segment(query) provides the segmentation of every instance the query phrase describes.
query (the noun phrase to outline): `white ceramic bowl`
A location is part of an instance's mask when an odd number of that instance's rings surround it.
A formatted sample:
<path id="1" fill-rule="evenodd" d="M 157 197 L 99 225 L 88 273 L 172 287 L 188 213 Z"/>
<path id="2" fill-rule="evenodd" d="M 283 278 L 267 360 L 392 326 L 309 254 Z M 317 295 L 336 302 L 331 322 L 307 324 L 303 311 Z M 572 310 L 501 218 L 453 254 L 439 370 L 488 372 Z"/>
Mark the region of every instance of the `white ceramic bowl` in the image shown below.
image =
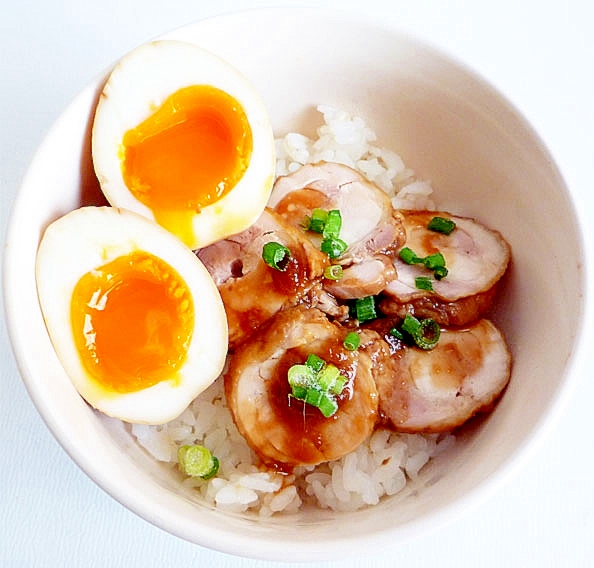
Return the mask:
<path id="1" fill-rule="evenodd" d="M 569 192 L 545 147 L 524 119 L 497 92 L 469 70 L 415 40 L 375 24 L 309 9 L 275 9 L 239 13 L 196 23 L 166 35 L 198 43 L 222 56 L 242 70 L 262 94 L 277 135 L 295 129 L 313 134 L 316 104 L 327 103 L 363 116 L 379 135 L 380 143 L 397 151 L 420 177 L 431 180 L 442 208 L 477 218 L 498 229 L 512 245 L 513 261 L 495 318 L 506 333 L 515 361 L 510 385 L 493 413 L 461 434 L 455 446 L 421 473 L 426 487 L 417 492 L 409 490 L 370 509 L 344 515 L 319 511 L 292 517 L 262 519 L 226 514 L 200 503 L 167 472 L 138 449 L 130 438 L 114 431 L 80 399 L 56 358 L 41 317 L 35 288 L 34 261 L 41 233 L 50 221 L 84 203 L 101 201 L 91 166 L 89 128 L 103 76 L 97 79 L 72 102 L 47 136 L 34 159 L 17 198 L 8 235 L 5 262 L 5 298 L 8 323 L 18 365 L 32 399 L 56 438 L 85 472 L 116 499 L 147 520 L 185 539 L 233 554 L 281 560 L 337 559 L 369 550 L 369 546 L 391 546 L 455 516 L 498 484 L 543 433 L 566 390 L 583 320 L 585 283 L 583 239 Z"/>

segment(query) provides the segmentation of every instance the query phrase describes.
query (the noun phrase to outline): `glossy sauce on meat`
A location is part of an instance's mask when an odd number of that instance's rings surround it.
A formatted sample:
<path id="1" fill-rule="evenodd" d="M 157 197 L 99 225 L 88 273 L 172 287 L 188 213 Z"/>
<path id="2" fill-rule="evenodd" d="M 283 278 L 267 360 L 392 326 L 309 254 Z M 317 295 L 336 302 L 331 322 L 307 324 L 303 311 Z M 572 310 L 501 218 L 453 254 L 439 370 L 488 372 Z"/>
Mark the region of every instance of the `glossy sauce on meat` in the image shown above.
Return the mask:
<path id="1" fill-rule="evenodd" d="M 200 250 L 197 254 L 215 280 L 224 303 L 228 320 L 230 349 L 233 350 L 256 329 L 280 310 L 303 303 L 308 304 L 315 302 L 316 285 L 321 279 L 324 269 L 329 263 L 327 256 L 315 248 L 301 231 L 289 225 L 274 211 L 267 209 L 256 223 L 244 232 Z M 272 241 L 277 242 L 287 247 L 291 254 L 281 271 L 267 265 L 262 258 L 262 251 L 265 244 Z"/>
<path id="2" fill-rule="evenodd" d="M 387 194 L 363 177 L 360 173 L 345 165 L 326 162 L 304 166 L 292 174 L 278 178 L 272 190 L 270 205 L 293 226 L 302 227 L 304 221 L 315 207 L 327 210 L 336 209 L 340 211 L 342 218 L 342 226 L 340 237 L 349 245 L 339 262 L 346 265 L 371 259 L 378 254 L 391 254 L 401 246 L 405 237 L 400 213 L 394 210 Z M 317 247 L 321 238 L 315 233 L 308 233 L 308 236 Z"/>
<path id="3" fill-rule="evenodd" d="M 378 400 L 373 359 L 363 350 L 349 351 L 342 345 L 348 330 L 329 321 L 318 309 L 297 307 L 280 312 L 236 350 L 224 379 L 227 402 L 239 430 L 263 462 L 284 469 L 298 465 L 312 465 L 340 458 L 355 449 L 373 431 L 377 418 Z M 289 367 L 294 364 L 303 364 L 310 352 L 337 366 L 348 381 L 338 400 L 338 411 L 327 419 L 319 410 L 292 397 L 287 375 Z"/>
<path id="4" fill-rule="evenodd" d="M 280 358 L 269 380 L 270 402 L 278 419 L 286 424 L 291 432 L 301 431 L 304 436 L 311 437 L 321 445 L 323 441 L 323 436 L 317 434 L 324 427 L 327 420 L 318 409 L 291 396 L 291 389 L 287 379 L 289 369 L 292 365 L 303 364 L 314 348 L 316 354 L 327 362 L 336 365 L 339 369 L 342 375 L 348 378 L 342 393 L 336 398 L 340 405 L 353 398 L 354 390 L 354 384 L 357 368 L 357 358 L 352 352 L 348 354 L 336 338 L 287 350 Z M 309 455 L 302 455 L 305 464 L 313 458 Z"/>
<path id="5" fill-rule="evenodd" d="M 406 211 L 403 216 L 407 237 L 405 245 L 421 258 L 440 252 L 444 256 L 448 273 L 446 277 L 440 280 L 433 278 L 431 272 L 421 264 L 407 264 L 398 257 L 394 257 L 394 265 L 398 276 L 386 284 L 381 305 L 384 314 L 403 317 L 409 312 L 418 317 L 431 317 L 440 324 L 461 326 L 476 320 L 489 310 L 494 299 L 498 282 L 506 271 L 510 260 L 510 247 L 499 233 L 489 229 L 477 221 L 443 212 L 423 211 Z M 447 235 L 427 229 L 427 225 L 434 216 L 440 216 L 455 221 L 456 227 L 451 234 Z M 419 289 L 414 282 L 417 276 L 429 277 L 432 282 L 433 291 Z"/>
<path id="6" fill-rule="evenodd" d="M 312 211 L 317 208 L 328 210 L 333 207 L 332 200 L 327 197 L 324 193 L 314 189 L 304 188 L 298 191 L 292 192 L 287 195 L 276 205 L 275 210 L 286 220 L 292 225 L 296 227 L 302 226 L 304 221 L 310 216 Z"/>
<path id="7" fill-rule="evenodd" d="M 448 431 L 462 424 L 478 412 L 488 408 L 501 393 L 509 380 L 511 368 L 511 356 L 502 334 L 489 320 L 482 319 L 464 328 L 443 329 L 437 346 L 428 352 L 392 338 L 386 330 L 390 324 L 379 321 L 374 326 L 391 345 L 389 371 L 379 376 L 377 383 L 380 400 L 380 413 L 387 424 L 400 431 L 411 432 L 435 432 Z"/>

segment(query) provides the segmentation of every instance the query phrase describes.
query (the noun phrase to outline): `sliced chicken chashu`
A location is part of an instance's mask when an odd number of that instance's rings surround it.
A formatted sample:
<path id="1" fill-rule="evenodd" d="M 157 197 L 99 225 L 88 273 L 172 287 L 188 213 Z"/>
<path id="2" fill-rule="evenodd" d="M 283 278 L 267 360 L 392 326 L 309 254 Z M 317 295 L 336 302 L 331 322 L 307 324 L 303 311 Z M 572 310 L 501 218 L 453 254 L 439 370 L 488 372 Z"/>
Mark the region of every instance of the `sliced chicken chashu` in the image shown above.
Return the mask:
<path id="1" fill-rule="evenodd" d="M 418 317 L 431 317 L 441 325 L 464 325 L 480 317 L 491 307 L 497 284 L 507 269 L 510 259 L 510 247 L 500 234 L 472 219 L 449 214 L 427 211 L 417 212 L 411 211 L 403 213 L 404 225 L 406 232 L 406 246 L 419 257 L 426 257 L 439 252 L 444 256 L 448 275 L 440 280 L 436 279 L 431 271 L 422 264 L 407 264 L 398 257 L 393 260 L 398 277 L 388 282 L 384 290 L 385 298 L 381 304 L 381 309 L 385 314 L 403 316 L 409 312 Z M 427 229 L 430 220 L 436 216 L 455 221 L 456 228 L 448 235 Z M 433 291 L 418 289 L 415 280 L 419 275 L 430 279 Z"/>
<path id="2" fill-rule="evenodd" d="M 279 311 L 303 303 L 315 303 L 315 290 L 328 263 L 328 257 L 315 248 L 301 231 L 288 224 L 273 210 L 267 208 L 255 224 L 243 232 L 202 249 L 197 254 L 213 278 L 221 294 L 228 319 L 230 351 L 234 349 L 257 328 Z M 262 257 L 263 246 L 269 242 L 277 242 L 287 247 L 291 254 L 283 271 L 267 266 Z"/>
<path id="3" fill-rule="evenodd" d="M 342 218 L 340 238 L 349 246 L 336 262 L 344 266 L 370 262 L 367 268 L 352 274 L 353 288 L 378 288 L 375 256 L 393 254 L 404 243 L 404 232 L 400 213 L 395 211 L 387 194 L 356 171 L 343 164 L 321 162 L 317 164 L 303 166 L 294 173 L 279 178 L 273 187 L 270 205 L 293 226 L 301 228 L 305 219 L 311 216 L 313 209 L 339 210 Z M 307 231 L 308 236 L 316 247 L 320 248 L 321 236 Z M 343 290 L 348 295 L 339 297 L 346 299 L 353 297 L 353 291 L 344 287 L 336 290 L 340 294 Z M 385 271 L 380 287 L 384 287 L 393 272 Z"/>
<path id="4" fill-rule="evenodd" d="M 377 384 L 380 400 L 380 412 L 384 420 L 396 430 L 408 432 L 435 432 L 448 431 L 462 424 L 479 412 L 490 409 L 509 381 L 511 370 L 511 356 L 503 335 L 490 320 L 482 319 L 466 328 L 442 330 L 438 345 L 430 351 L 404 346 L 388 334 L 385 327 L 383 335 L 392 346 L 392 355 L 388 371 L 378 375 Z M 381 322 L 375 325 L 377 330 Z"/>
<path id="5" fill-rule="evenodd" d="M 297 307 L 280 312 L 239 347 L 232 357 L 224 380 L 227 402 L 237 427 L 252 448 L 265 463 L 281 467 L 320 463 L 338 458 L 352 451 L 371 434 L 377 419 L 378 398 L 374 374 L 374 357 L 365 350 L 348 351 L 342 343 L 349 330 L 329 321 L 322 312 L 314 308 Z M 291 396 L 291 388 L 288 381 L 288 370 L 292 365 L 303 364 L 311 353 L 336 366 L 348 381 L 338 399 L 338 411 L 327 418 L 318 409 Z M 371 335 L 381 341 L 375 332 L 365 331 L 362 338 L 365 344 Z"/>
<path id="6" fill-rule="evenodd" d="M 341 278 L 335 281 L 326 281 L 324 284 L 325 289 L 336 297 L 345 300 L 360 298 L 377 295 L 385 289 L 387 283 L 396 278 L 396 271 L 392 259 L 385 255 L 379 255 L 375 257 L 364 261 L 357 264 L 353 264 L 344 268 Z"/>

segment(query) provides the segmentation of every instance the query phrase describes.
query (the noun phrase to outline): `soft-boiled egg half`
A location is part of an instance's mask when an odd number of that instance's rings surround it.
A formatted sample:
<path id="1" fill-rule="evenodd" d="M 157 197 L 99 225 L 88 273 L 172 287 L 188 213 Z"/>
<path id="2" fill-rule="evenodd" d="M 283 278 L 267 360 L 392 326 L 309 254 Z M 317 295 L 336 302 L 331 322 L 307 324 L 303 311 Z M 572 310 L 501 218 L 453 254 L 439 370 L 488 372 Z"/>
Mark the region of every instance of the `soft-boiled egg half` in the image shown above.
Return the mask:
<path id="1" fill-rule="evenodd" d="M 44 233 L 37 253 L 36 272 L 38 295 L 45 323 L 58 358 L 79 393 L 93 407 L 108 415 L 133 423 L 160 424 L 175 418 L 206 388 L 220 375 L 225 362 L 228 344 L 227 320 L 220 295 L 208 272 L 193 252 L 173 235 L 152 221 L 133 212 L 110 207 L 82 207 L 51 223 Z"/>
<path id="2" fill-rule="evenodd" d="M 162 40 L 142 45 L 122 58 L 112 71 L 101 94 L 96 110 L 92 132 L 92 154 L 95 171 L 103 191 L 111 205 L 135 211 L 155 221 L 177 236 L 191 248 L 196 249 L 246 229 L 260 216 L 268 200 L 274 178 L 275 158 L 273 133 L 263 101 L 245 76 L 221 58 L 193 44 L 171 40 Z"/>

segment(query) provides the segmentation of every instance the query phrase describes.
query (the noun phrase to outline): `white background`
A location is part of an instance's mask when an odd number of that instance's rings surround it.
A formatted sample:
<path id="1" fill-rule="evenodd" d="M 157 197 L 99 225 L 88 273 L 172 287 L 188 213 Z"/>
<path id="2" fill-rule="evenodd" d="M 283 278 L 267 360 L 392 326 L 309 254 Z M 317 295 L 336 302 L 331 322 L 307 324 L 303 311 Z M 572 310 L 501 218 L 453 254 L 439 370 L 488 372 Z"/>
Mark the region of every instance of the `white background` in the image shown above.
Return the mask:
<path id="1" fill-rule="evenodd" d="M 538 1 L 478 0 L 346 1 L 300 3 L 335 6 L 345 11 L 378 14 L 382 19 L 444 51 L 481 74 L 499 90 L 524 114 L 547 144 L 562 171 L 580 209 L 587 208 L 594 221 L 594 8 L 589 0 Z M 180 540 L 138 518 L 97 487 L 58 446 L 34 408 L 21 381 L 11 353 L 2 316 L 0 324 L 0 566 L 175 567 L 204 566 L 259 567 L 273 564 L 223 555 Z M 165 31 L 208 16 L 251 7 L 277 5 L 282 2 L 245 2 L 225 0 L 100 0 L 45 0 L 4 4 L 0 13 L 0 202 L 2 241 L 14 197 L 31 157 L 47 130 L 77 92 L 123 53 Z M 478 507 L 435 532 L 389 550 L 369 550 L 359 559 L 341 563 L 321 563 L 314 566 L 460 566 L 513 567 L 594 566 L 594 499 L 592 425 L 594 352 L 544 439 L 508 481 Z"/>

